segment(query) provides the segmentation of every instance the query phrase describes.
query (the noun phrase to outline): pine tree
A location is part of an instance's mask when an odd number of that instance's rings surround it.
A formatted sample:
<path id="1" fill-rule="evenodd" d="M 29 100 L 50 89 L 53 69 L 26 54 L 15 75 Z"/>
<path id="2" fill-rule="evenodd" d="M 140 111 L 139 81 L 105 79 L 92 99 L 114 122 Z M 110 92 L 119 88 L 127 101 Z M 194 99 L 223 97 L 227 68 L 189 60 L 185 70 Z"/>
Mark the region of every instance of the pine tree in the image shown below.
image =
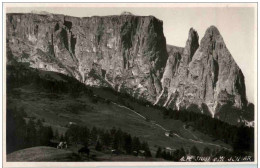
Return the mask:
<path id="1" fill-rule="evenodd" d="M 147 142 L 143 142 L 141 145 L 141 149 L 145 151 L 145 156 L 147 157 L 151 157 L 152 156 L 150 151 L 149 146 Z"/>
<path id="2" fill-rule="evenodd" d="M 163 150 L 161 155 L 162 157 L 162 158 L 166 159 L 167 155 L 165 150 Z"/>
<path id="3" fill-rule="evenodd" d="M 56 139 L 59 139 L 60 137 L 58 130 L 56 128 L 54 135 L 55 140 Z"/>
<path id="4" fill-rule="evenodd" d="M 90 136 L 92 141 L 95 142 L 97 141 L 97 135 L 98 133 L 96 127 L 93 127 L 91 131 Z"/>
<path id="5" fill-rule="evenodd" d="M 157 150 L 156 154 L 156 158 L 161 158 L 162 156 L 162 150 L 160 146 Z"/>
<path id="6" fill-rule="evenodd" d="M 191 149 L 190 154 L 194 156 L 200 156 L 200 153 L 196 146 L 193 146 Z"/>
<path id="7" fill-rule="evenodd" d="M 84 145 L 84 146 L 88 146 L 89 144 L 90 134 L 90 130 L 86 127 L 82 127 L 81 129 L 81 133 L 80 140 Z"/>
<path id="8" fill-rule="evenodd" d="M 60 141 L 64 141 L 65 139 L 64 135 L 62 133 L 59 138 Z"/>
<path id="9" fill-rule="evenodd" d="M 107 131 L 101 136 L 101 140 L 104 145 L 108 147 L 111 145 L 111 136 L 109 132 Z"/>
<path id="10" fill-rule="evenodd" d="M 100 140 L 98 140 L 95 147 L 95 150 L 100 151 L 102 150 L 102 146 L 100 142 L 98 141 Z"/>
<path id="11" fill-rule="evenodd" d="M 37 140 L 36 138 L 37 136 L 37 132 L 34 121 L 32 120 L 34 119 L 30 119 L 27 125 L 26 133 L 26 137 L 27 147 L 31 147 L 36 145 L 37 143 L 36 144 Z"/>
<path id="12" fill-rule="evenodd" d="M 125 141 L 124 146 L 124 150 L 125 150 L 127 154 L 131 154 L 132 150 L 132 139 L 131 135 L 127 134 L 126 133 L 125 138 L 124 143 Z"/>
<path id="13" fill-rule="evenodd" d="M 133 151 L 137 151 L 140 150 L 140 146 L 141 146 L 139 139 L 140 138 L 134 137 L 133 140 L 132 147 Z"/>
<path id="14" fill-rule="evenodd" d="M 203 151 L 203 156 L 211 156 L 211 152 L 209 148 L 207 147 L 205 147 Z"/>
<path id="15" fill-rule="evenodd" d="M 216 155 L 216 151 L 217 150 L 213 149 L 212 154 L 212 156 L 215 156 Z"/>

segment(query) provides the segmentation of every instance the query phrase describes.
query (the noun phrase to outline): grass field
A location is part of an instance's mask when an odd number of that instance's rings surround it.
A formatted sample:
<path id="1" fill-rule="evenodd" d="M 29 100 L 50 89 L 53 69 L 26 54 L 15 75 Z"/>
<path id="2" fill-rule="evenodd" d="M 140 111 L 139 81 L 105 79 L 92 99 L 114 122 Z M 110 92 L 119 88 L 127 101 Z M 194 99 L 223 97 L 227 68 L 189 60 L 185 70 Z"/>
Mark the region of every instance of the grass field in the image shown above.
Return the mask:
<path id="1" fill-rule="evenodd" d="M 29 148 L 14 152 L 8 155 L 7 156 L 7 161 L 15 161 L 19 162 L 26 161 L 62 161 L 79 160 L 79 156 L 76 154 L 68 150 L 56 149 L 56 148 L 41 146 L 37 147 Z"/>

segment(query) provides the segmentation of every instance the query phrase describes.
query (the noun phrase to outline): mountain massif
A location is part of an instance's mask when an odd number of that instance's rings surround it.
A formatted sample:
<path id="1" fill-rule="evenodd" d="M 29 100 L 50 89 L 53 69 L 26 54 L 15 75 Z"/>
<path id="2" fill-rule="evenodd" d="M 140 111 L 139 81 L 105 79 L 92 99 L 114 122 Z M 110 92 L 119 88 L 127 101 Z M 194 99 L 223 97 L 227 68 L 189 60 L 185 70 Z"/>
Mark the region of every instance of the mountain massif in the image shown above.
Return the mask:
<path id="1" fill-rule="evenodd" d="M 125 92 L 138 99 L 145 100 L 157 105 L 175 109 L 187 109 L 196 112 L 200 112 L 220 119 L 232 123 L 236 123 L 242 119 L 248 105 L 246 94 L 244 78 L 243 73 L 232 57 L 225 44 L 223 38 L 217 28 L 213 26 L 209 27 L 200 42 L 198 34 L 192 27 L 188 33 L 188 39 L 184 48 L 167 45 L 163 30 L 163 22 L 152 16 L 137 16 L 131 15 L 109 16 L 101 16 L 85 17 L 81 18 L 61 15 L 45 14 L 31 14 L 7 14 L 6 21 L 7 26 L 6 31 L 7 64 L 12 64 L 13 61 L 24 62 L 28 63 L 31 67 L 43 70 L 58 72 L 74 77 L 81 82 L 87 85 L 98 87 L 109 87 L 119 92 Z"/>

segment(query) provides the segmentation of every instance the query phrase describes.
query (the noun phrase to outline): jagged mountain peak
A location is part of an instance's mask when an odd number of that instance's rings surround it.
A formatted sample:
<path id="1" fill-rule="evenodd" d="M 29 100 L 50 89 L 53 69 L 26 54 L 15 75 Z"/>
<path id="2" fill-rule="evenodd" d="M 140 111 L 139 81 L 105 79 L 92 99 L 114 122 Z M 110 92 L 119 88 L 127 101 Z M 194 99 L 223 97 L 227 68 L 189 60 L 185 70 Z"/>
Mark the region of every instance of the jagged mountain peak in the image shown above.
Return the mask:
<path id="1" fill-rule="evenodd" d="M 245 91 L 244 77 L 242 72 L 237 65 L 229 52 L 219 31 L 215 26 L 210 26 L 206 31 L 199 46 L 199 36 L 197 32 L 194 28 L 190 28 L 187 40 L 184 48 L 166 45 L 166 41 L 163 31 L 163 22 L 153 16 L 137 16 L 131 15 L 103 16 L 86 17 L 82 18 L 59 15 L 43 16 L 35 14 L 8 14 L 6 19 L 7 23 L 7 40 L 8 56 L 20 62 L 25 62 L 29 63 L 31 67 L 50 71 L 54 71 L 69 75 L 88 85 L 99 87 L 110 87 L 120 92 L 126 92 L 134 97 L 138 99 L 143 99 L 168 108 L 179 109 L 192 109 L 213 116 L 220 116 L 222 106 L 228 103 L 237 108 L 242 109 L 244 105 L 247 101 Z"/>
<path id="2" fill-rule="evenodd" d="M 206 34 L 215 35 L 220 35 L 220 33 L 217 27 L 213 25 L 211 25 L 208 29 L 207 27 Z"/>
<path id="3" fill-rule="evenodd" d="M 232 110 L 237 112 L 236 114 L 232 113 L 226 115 L 223 109 L 229 106 L 236 109 L 242 109 L 247 105 L 244 78 L 243 73 L 237 65 L 226 47 L 223 39 L 218 30 L 215 26 L 211 26 L 206 31 L 199 46 L 197 33 L 192 27 L 189 31 L 189 35 L 183 53 L 181 54 L 181 58 L 176 56 L 169 57 L 167 62 L 163 79 L 163 86 L 165 87 L 157 99 L 156 104 L 164 106 L 168 108 L 187 109 L 193 111 L 201 112 L 231 123 L 236 123 L 241 111 L 237 110 Z"/>
<path id="4" fill-rule="evenodd" d="M 190 74 L 188 78 L 188 85 L 194 84 L 197 86 L 192 89 L 196 94 L 193 93 L 193 97 L 200 98 L 192 102 L 198 105 L 198 102 L 205 103 L 209 111 L 213 117 L 217 117 L 235 123 L 234 118 L 238 117 L 229 118 L 221 116 L 223 109 L 220 108 L 228 104 L 233 107 L 238 109 L 242 109 L 247 104 L 246 97 L 245 89 L 244 76 L 242 72 L 229 52 L 219 31 L 215 26 L 210 26 L 206 31 L 204 36 L 201 41 L 200 45 L 198 49 L 194 55 L 192 60 L 189 65 Z"/>
<path id="5" fill-rule="evenodd" d="M 188 39 L 191 38 L 195 38 L 199 39 L 199 36 L 196 30 L 192 27 L 189 29 L 189 34 Z"/>
<path id="6" fill-rule="evenodd" d="M 202 52 L 207 53 L 212 56 L 216 58 L 214 59 L 218 59 L 215 57 L 218 55 L 220 55 L 213 51 L 219 51 L 226 50 L 225 53 L 227 54 L 225 54 L 228 58 L 231 55 L 227 49 L 223 38 L 220 33 L 216 26 L 210 26 L 206 31 L 202 39 L 201 40 L 200 44 L 199 51 L 204 51 Z"/>
<path id="7" fill-rule="evenodd" d="M 193 56 L 199 46 L 199 38 L 198 34 L 196 30 L 192 28 L 190 28 L 188 36 L 188 40 L 186 41 L 186 45 L 184 49 L 184 51 L 182 55 L 182 62 L 186 65 L 188 65 L 192 59 Z"/>

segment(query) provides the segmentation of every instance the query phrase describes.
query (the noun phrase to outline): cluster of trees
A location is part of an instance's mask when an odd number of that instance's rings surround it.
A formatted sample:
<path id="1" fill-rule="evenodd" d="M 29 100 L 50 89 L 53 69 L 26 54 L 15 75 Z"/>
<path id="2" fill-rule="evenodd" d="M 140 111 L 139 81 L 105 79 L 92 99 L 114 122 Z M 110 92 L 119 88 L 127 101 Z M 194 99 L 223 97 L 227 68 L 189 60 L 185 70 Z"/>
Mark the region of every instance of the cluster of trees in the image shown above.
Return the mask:
<path id="1" fill-rule="evenodd" d="M 166 160 L 175 161 L 180 161 L 181 158 L 186 156 L 186 154 L 183 148 L 175 150 L 174 152 L 171 152 L 164 149 L 163 151 L 161 147 L 160 147 L 157 149 L 156 156 L 154 157 L 158 158 L 162 158 Z"/>
<path id="2" fill-rule="evenodd" d="M 30 84 L 34 84 L 34 87 L 36 87 L 40 89 L 44 89 L 49 92 L 54 94 L 61 93 L 68 93 L 73 97 L 77 97 L 81 95 L 82 94 L 86 94 L 92 96 L 93 96 L 93 94 L 92 90 L 86 87 L 83 83 L 79 82 L 73 78 L 63 74 L 55 74 L 54 72 L 48 72 L 51 74 L 45 74 L 41 76 L 41 70 L 31 68 L 26 65 L 21 63 L 16 63 L 18 64 L 14 66 L 10 65 L 7 66 L 7 91 L 11 91 L 14 88 Z M 51 73 L 55 76 L 55 75 L 59 76 L 59 77 L 64 80 L 55 80 L 55 78 L 56 77 L 52 77 Z"/>
<path id="3" fill-rule="evenodd" d="M 210 116 L 197 113 L 191 111 L 183 110 L 180 111 L 168 109 L 164 109 L 163 114 L 168 117 L 176 120 L 180 120 L 186 123 L 189 123 L 190 126 L 201 132 L 211 136 L 215 138 L 215 140 L 219 140 L 223 141 L 228 144 L 229 144 L 233 147 L 234 151 L 248 151 L 253 152 L 254 150 L 254 128 L 250 127 L 240 126 L 234 126 L 214 118 L 210 117 Z"/>
<path id="4" fill-rule="evenodd" d="M 53 137 L 53 131 L 51 127 L 49 126 L 44 126 L 41 120 L 36 121 L 30 117 L 27 122 L 24 118 L 28 117 L 27 116 L 23 109 L 18 109 L 14 107 L 15 108 L 7 108 L 6 125 L 6 140 L 7 154 L 17 150 L 37 146 L 46 146 L 50 145 L 50 141 Z"/>
<path id="5" fill-rule="evenodd" d="M 64 137 L 69 143 L 73 143 L 82 144 L 86 146 L 94 145 L 96 150 L 101 151 L 112 149 L 119 151 L 126 154 L 133 154 L 133 155 L 137 152 L 141 150 L 145 151 L 145 156 L 150 157 L 151 157 L 151 154 L 148 143 L 144 141 L 142 142 L 140 141 L 138 137 L 133 137 L 129 134 L 125 132 L 124 133 L 121 129 L 117 129 L 113 128 L 109 130 L 99 129 L 95 127 L 94 126 L 91 130 L 85 126 L 71 125 L 66 132 Z"/>
<path id="6" fill-rule="evenodd" d="M 195 157 L 199 156 L 203 156 L 203 157 L 207 156 L 211 156 L 216 154 L 216 153 L 215 149 L 211 154 L 211 150 L 207 147 L 206 146 L 201 154 L 199 150 L 198 150 L 196 146 L 193 146 L 190 148 L 191 149 L 186 151 L 182 148 L 178 149 L 171 152 L 172 151 L 168 151 L 165 149 L 161 150 L 163 149 L 160 147 L 158 147 L 156 154 L 156 158 L 162 158 L 166 160 L 175 161 L 180 161 L 184 156 L 184 158 L 188 155 L 195 156 Z"/>

